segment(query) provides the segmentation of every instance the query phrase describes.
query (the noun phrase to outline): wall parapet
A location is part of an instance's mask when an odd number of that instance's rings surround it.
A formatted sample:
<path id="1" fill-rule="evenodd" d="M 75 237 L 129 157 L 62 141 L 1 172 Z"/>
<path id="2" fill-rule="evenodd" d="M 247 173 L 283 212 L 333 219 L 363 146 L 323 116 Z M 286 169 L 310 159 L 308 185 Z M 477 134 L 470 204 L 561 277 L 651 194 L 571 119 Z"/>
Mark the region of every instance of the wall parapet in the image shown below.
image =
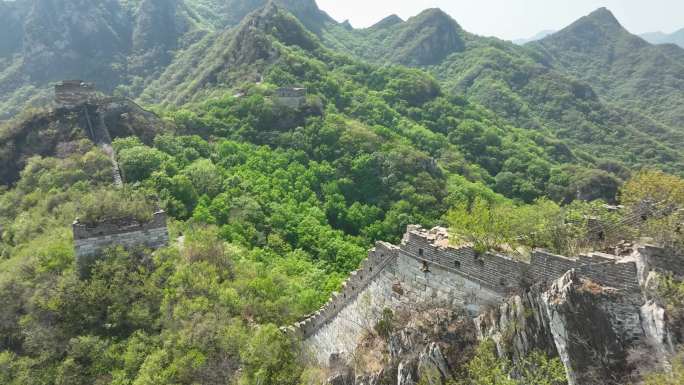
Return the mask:
<path id="1" fill-rule="evenodd" d="M 65 80 L 56 84 L 54 88 L 56 104 L 60 107 L 72 108 L 84 104 L 93 102 L 97 100 L 97 92 L 93 83 L 85 82 L 81 80 Z"/>
<path id="2" fill-rule="evenodd" d="M 515 288 L 519 288 L 524 281 L 531 280 L 535 282 L 556 280 L 570 270 L 574 269 L 582 276 L 603 285 L 625 290 L 639 290 L 636 264 L 632 261 L 623 261 L 621 257 L 602 253 L 583 254 L 574 258 L 553 254 L 541 249 L 534 249 L 530 262 L 520 261 L 502 254 L 488 253 L 478 253 L 470 246 L 455 247 L 449 243 L 447 230 L 439 227 L 429 230 L 414 225 L 409 227 L 400 247 L 401 252 L 425 262 L 432 263 L 475 281 L 504 294 Z"/>
<path id="3" fill-rule="evenodd" d="M 73 233 L 76 262 L 79 272 L 82 276 L 86 275 L 89 268 L 106 248 L 113 246 L 121 246 L 128 249 L 143 247 L 153 249 L 157 249 L 168 245 L 169 239 L 165 212 L 159 210 L 150 221 L 143 223 L 132 220 L 117 221 L 111 220 L 101 222 L 94 226 L 88 226 L 78 221 L 73 222 Z"/>
<path id="4" fill-rule="evenodd" d="M 329 322 L 359 295 L 389 263 L 397 257 L 398 247 L 385 242 L 377 242 L 374 248 L 370 250 L 367 257 L 362 263 L 360 268 L 350 273 L 349 277 L 342 285 L 340 292 L 333 293 L 328 302 L 317 311 L 288 329 L 299 333 L 305 339 L 316 333 L 322 326 Z"/>
<path id="5" fill-rule="evenodd" d="M 81 223 L 78 219 L 72 225 L 74 240 L 80 240 L 94 238 L 111 235 L 115 235 L 129 233 L 139 231 L 154 230 L 152 229 L 166 228 L 166 223 L 167 217 L 165 211 L 159 211 L 154 214 L 152 219 L 147 222 L 140 222 L 132 219 L 116 220 L 105 220 L 93 226 Z"/>
<path id="6" fill-rule="evenodd" d="M 400 256 L 410 258 L 422 264 L 427 277 L 430 273 L 430 267 L 434 266 L 454 274 L 453 281 L 459 276 L 505 298 L 519 292 L 526 284 L 554 281 L 572 269 L 580 276 L 602 285 L 630 292 L 634 292 L 640 290 L 636 262 L 615 255 L 600 253 L 583 254 L 573 258 L 555 254 L 539 249 L 534 249 L 529 262 L 521 261 L 506 255 L 488 252 L 478 254 L 471 245 L 457 246 L 450 244 L 447 230 L 439 227 L 428 230 L 412 224 L 407 230 L 399 246 L 383 242 L 377 243 L 359 269 L 351 273 L 343 285 L 340 293 L 334 293 L 327 303 L 317 311 L 288 329 L 297 331 L 306 339 L 313 335 L 326 324 L 330 322 L 365 289 L 390 262 Z"/>

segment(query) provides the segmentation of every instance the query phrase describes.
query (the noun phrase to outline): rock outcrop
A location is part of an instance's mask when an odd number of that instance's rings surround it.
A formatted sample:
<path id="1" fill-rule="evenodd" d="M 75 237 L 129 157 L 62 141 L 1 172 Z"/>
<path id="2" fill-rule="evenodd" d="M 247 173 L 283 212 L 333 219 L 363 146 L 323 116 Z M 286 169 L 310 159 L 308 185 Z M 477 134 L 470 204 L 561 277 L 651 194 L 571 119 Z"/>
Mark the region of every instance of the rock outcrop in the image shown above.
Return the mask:
<path id="1" fill-rule="evenodd" d="M 642 294 L 599 285 L 578 275 L 577 271 L 571 270 L 547 287 L 536 285 L 527 293 L 512 297 L 498 308 L 475 318 L 480 338 L 492 338 L 496 343 L 499 354 L 517 361 L 534 350 L 541 350 L 552 356 L 558 356 L 565 367 L 569 385 L 616 384 L 631 380 L 647 367 L 662 366 L 671 350 L 671 339 L 667 331 L 663 309 L 652 302 L 645 303 Z"/>
<path id="2" fill-rule="evenodd" d="M 414 385 L 420 383 L 434 385 L 443 385 L 453 378 L 453 369 L 460 366 L 470 358 L 472 352 L 471 348 L 476 344 L 476 335 L 473 323 L 466 313 L 442 308 L 425 309 L 413 308 L 403 308 L 396 312 L 398 327 L 385 339 L 371 333 L 366 335 L 355 358 L 356 365 L 338 365 L 327 382 L 330 385 Z M 378 357 L 384 357 L 384 361 L 378 362 Z"/>
<path id="3" fill-rule="evenodd" d="M 30 157 L 38 155 L 44 157 L 57 155 L 58 149 L 65 144 L 84 139 L 89 139 L 97 144 L 103 141 L 100 127 L 105 126 L 111 138 L 137 136 L 147 143 L 151 143 L 153 138 L 163 130 L 165 125 L 160 118 L 153 113 L 147 111 L 128 99 L 105 98 L 92 104 L 82 105 L 71 108 L 59 108 L 35 113 L 22 120 L 10 124 L 8 132 L 0 140 L 0 163 L 7 167 L 0 167 L 0 184 L 10 185 L 14 183 Z"/>

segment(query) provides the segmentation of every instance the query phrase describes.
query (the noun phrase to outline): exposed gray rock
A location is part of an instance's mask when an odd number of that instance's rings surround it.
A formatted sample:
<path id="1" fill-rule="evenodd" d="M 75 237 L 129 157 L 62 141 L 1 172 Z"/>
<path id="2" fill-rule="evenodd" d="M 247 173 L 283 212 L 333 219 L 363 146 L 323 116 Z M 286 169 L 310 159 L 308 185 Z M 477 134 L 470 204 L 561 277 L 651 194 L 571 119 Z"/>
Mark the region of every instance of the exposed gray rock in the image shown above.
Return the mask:
<path id="1" fill-rule="evenodd" d="M 674 352 L 674 347 L 673 340 L 666 321 L 666 312 L 664 308 L 658 305 L 654 300 L 649 301 L 640 308 L 640 312 L 642 321 L 642 325 L 647 341 L 657 355 L 656 359 L 667 366 L 668 359 Z"/>
<path id="2" fill-rule="evenodd" d="M 418 376 L 424 384 L 435 385 L 441 385 L 451 375 L 445 358 L 438 344 L 433 342 L 429 344 L 419 356 L 418 371 Z"/>
<path id="3" fill-rule="evenodd" d="M 415 385 L 418 379 L 417 376 L 417 368 L 418 362 L 416 358 L 405 361 L 403 361 L 398 364 L 397 375 L 397 385 Z"/>

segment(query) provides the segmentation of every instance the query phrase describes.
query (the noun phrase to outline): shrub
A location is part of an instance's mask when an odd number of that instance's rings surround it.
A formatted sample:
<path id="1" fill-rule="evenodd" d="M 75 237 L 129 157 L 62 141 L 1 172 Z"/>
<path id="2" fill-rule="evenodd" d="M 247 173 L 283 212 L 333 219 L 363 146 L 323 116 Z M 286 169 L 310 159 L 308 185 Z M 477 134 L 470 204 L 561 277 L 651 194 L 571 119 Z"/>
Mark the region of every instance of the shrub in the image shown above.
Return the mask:
<path id="1" fill-rule="evenodd" d="M 156 209 L 156 205 L 152 200 L 136 190 L 127 187 L 119 190 L 105 189 L 95 190 L 82 198 L 80 204 L 80 222 L 89 225 L 94 225 L 105 220 L 115 220 L 133 219 L 142 223 L 151 220 Z"/>

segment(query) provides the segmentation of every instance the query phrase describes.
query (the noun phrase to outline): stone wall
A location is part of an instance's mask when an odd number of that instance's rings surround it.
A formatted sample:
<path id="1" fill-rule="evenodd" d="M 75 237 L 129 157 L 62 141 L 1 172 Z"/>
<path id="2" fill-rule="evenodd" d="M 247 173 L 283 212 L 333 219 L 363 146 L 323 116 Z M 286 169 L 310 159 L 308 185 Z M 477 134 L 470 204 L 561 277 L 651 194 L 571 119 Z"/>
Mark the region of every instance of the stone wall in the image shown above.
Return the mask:
<path id="1" fill-rule="evenodd" d="M 372 250 L 360 269 L 352 273 L 339 294 L 335 294 L 323 308 L 292 328 L 301 334 L 314 359 L 325 365 L 329 356 L 334 353 L 349 353 L 356 347 L 360 337 L 379 320 L 384 308 L 394 309 L 418 304 L 423 305 L 431 303 L 441 306 L 450 306 L 467 309 L 474 317 L 487 308 L 493 308 L 509 297 L 520 292 L 524 282 L 535 283 L 551 283 L 571 270 L 578 276 L 622 292 L 639 293 L 636 262 L 607 254 L 593 253 L 572 258 L 556 255 L 540 250 L 534 250 L 529 264 L 504 255 L 489 253 L 478 254 L 471 246 L 454 247 L 450 245 L 446 229 L 440 228 L 425 230 L 418 226 L 409 226 L 400 245 L 396 246 L 381 242 Z M 625 315 L 621 319 L 631 323 L 639 321 Z"/>
<path id="2" fill-rule="evenodd" d="M 81 272 L 85 271 L 105 248 L 112 246 L 122 246 L 129 249 L 140 247 L 155 249 L 168 245 L 169 239 L 165 213 L 161 211 L 156 213 L 151 221 L 144 223 L 139 223 L 135 221 L 122 222 L 118 221 L 106 221 L 94 226 L 88 226 L 77 221 L 72 225 L 77 266 Z"/>
<path id="3" fill-rule="evenodd" d="M 334 316 L 330 317 L 323 316 L 312 324 L 315 328 L 305 328 L 308 335 L 304 341 L 305 351 L 312 361 L 326 366 L 331 356 L 335 354 L 341 354 L 353 352 L 358 344 L 360 339 L 366 331 L 373 330 L 374 325 L 379 321 L 385 308 L 395 308 L 395 299 L 392 292 L 393 274 L 394 269 L 389 266 L 395 263 L 395 258 L 391 258 L 386 261 L 389 265 L 379 271 L 368 284 L 351 296 L 344 298 L 344 294 L 337 295 L 330 303 L 342 301 L 342 306 L 338 305 L 334 310 L 333 305 L 327 309 L 334 311 Z"/>
<path id="4" fill-rule="evenodd" d="M 645 255 L 649 270 L 665 271 L 672 272 L 676 275 L 680 276 L 684 276 L 684 255 L 670 252 L 662 248 L 650 245 L 646 245 L 642 247 L 641 253 Z"/>
<path id="5" fill-rule="evenodd" d="M 384 271 L 388 264 L 392 262 L 396 257 L 398 248 L 390 244 L 382 242 L 378 242 L 375 247 L 369 251 L 368 256 L 362 263 L 359 269 L 351 273 L 348 279 L 342 285 L 342 290 L 338 293 L 334 293 L 327 303 L 318 311 L 302 321 L 294 325 L 295 329 L 301 333 L 305 339 L 316 333 L 321 327 L 335 318 L 346 307 L 355 302 L 360 294 L 366 291 L 368 285 L 376 279 L 378 275 Z"/>
<path id="6" fill-rule="evenodd" d="M 84 82 L 80 80 L 65 80 L 55 85 L 55 102 L 60 107 L 74 107 L 86 103 L 92 102 L 97 96 L 96 90 L 93 84 Z"/>
<path id="7" fill-rule="evenodd" d="M 275 91 L 275 102 L 280 105 L 290 108 L 297 108 L 301 107 L 305 104 L 306 100 L 306 88 L 280 88 Z"/>

